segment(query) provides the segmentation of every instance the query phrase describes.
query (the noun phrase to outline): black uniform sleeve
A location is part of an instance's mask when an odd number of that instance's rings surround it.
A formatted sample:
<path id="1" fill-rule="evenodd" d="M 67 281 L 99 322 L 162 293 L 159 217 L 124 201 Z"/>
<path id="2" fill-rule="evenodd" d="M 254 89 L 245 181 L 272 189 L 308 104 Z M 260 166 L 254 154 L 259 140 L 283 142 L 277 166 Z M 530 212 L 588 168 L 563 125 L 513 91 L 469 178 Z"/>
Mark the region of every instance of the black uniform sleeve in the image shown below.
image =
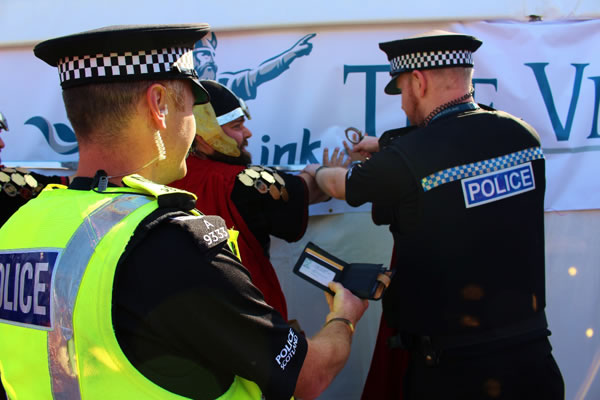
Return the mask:
<path id="1" fill-rule="evenodd" d="M 226 391 L 236 375 L 257 383 L 267 399 L 289 399 L 293 394 L 297 378 L 307 351 L 307 341 L 292 329 L 275 310 L 265 303 L 262 294 L 252 283 L 248 272 L 228 249 L 225 241 L 216 240 L 220 235 L 206 237 L 206 232 L 189 225 L 194 217 L 183 217 L 178 220 L 168 219 L 149 230 L 142 241 L 129 251 L 119 267 L 115 278 L 113 314 L 116 335 L 124 352 L 135 367 L 157 384 L 173 392 L 196 399 L 214 399 Z M 210 223 L 219 228 L 226 226 L 220 217 L 211 217 Z"/>
<path id="2" fill-rule="evenodd" d="M 407 165 L 395 147 L 389 146 L 376 153 L 368 160 L 363 163 L 355 165 L 346 175 L 346 201 L 352 206 L 359 206 L 367 202 L 383 206 L 396 205 L 406 203 L 415 203 L 418 189 L 417 184 Z"/>

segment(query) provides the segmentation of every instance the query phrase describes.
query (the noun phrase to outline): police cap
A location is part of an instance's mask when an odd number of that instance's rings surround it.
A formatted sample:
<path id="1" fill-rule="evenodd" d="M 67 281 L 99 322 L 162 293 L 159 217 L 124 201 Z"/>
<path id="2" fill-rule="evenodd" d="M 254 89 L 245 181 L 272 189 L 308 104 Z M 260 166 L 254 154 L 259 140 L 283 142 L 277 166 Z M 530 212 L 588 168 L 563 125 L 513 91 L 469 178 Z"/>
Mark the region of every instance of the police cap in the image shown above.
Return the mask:
<path id="1" fill-rule="evenodd" d="M 197 104 L 208 102 L 208 94 L 199 82 L 197 74 L 194 69 L 192 52 L 195 42 L 201 39 L 210 29 L 209 24 L 196 24 L 142 25 L 124 25 L 110 26 L 43 41 L 34 47 L 34 54 L 50 65 L 58 68 L 62 89 L 83 85 L 97 83 L 126 82 L 140 80 L 156 80 L 189 79 L 193 81 L 193 88 Z"/>
<path id="2" fill-rule="evenodd" d="M 380 49 L 385 52 L 390 62 L 390 74 L 392 78 L 385 88 L 385 94 L 400 94 L 400 90 L 396 87 L 395 80 L 399 74 L 410 71 L 454 67 L 473 67 L 473 53 L 483 44 L 480 40 L 472 36 L 439 30 L 435 30 L 404 39 L 387 42 L 379 43 Z"/>

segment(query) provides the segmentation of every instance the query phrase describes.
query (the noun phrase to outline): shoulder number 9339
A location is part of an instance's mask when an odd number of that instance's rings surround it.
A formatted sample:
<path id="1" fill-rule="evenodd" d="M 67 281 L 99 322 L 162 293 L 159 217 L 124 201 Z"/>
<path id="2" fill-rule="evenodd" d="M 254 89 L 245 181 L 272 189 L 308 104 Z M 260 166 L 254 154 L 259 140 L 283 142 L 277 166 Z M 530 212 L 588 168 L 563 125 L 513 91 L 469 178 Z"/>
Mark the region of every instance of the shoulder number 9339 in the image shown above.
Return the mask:
<path id="1" fill-rule="evenodd" d="M 220 227 L 210 232 L 203 237 L 205 241 L 209 246 L 220 241 L 223 239 L 228 237 L 228 235 L 225 228 L 224 227 Z"/>

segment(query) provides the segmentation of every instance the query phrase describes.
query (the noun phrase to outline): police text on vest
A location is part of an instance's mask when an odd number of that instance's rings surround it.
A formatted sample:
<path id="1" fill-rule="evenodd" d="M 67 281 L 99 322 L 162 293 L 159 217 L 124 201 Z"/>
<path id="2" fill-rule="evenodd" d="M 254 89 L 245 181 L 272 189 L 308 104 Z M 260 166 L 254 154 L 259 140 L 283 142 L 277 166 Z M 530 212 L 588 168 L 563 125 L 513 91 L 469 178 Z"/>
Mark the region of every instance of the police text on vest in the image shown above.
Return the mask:
<path id="1" fill-rule="evenodd" d="M 11 252 L 0 252 L 0 319 L 11 324 L 46 330 L 51 329 L 51 298 L 52 274 L 59 252 L 51 251 L 28 251 L 19 253 Z"/>
<path id="2" fill-rule="evenodd" d="M 469 208 L 496 201 L 513 196 L 535 189 L 535 183 L 531 161 L 523 164 L 480 175 L 462 180 L 462 187 L 466 207 Z"/>

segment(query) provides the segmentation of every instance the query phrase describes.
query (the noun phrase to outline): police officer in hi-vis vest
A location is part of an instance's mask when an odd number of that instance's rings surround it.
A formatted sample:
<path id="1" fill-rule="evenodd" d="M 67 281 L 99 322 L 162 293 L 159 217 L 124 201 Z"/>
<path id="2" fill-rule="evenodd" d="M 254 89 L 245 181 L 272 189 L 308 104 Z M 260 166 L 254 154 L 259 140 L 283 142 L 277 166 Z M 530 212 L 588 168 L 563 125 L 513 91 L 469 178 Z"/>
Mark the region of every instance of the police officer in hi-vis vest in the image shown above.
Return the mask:
<path id="1" fill-rule="evenodd" d="M 402 94 L 402 107 L 412 125 L 385 132 L 379 139 L 368 135 L 351 149 L 370 158 L 347 171 L 341 168 L 321 168 L 316 175 L 318 184 L 329 194 L 356 207 L 370 201 L 374 223 L 389 226 L 394 239 L 394 277 L 383 299 L 384 319 L 363 398 L 371 398 L 375 392 L 383 398 L 426 399 L 564 399 L 564 385 L 560 371 L 552 356 L 545 313 L 544 210 L 545 166 L 539 136 L 531 126 L 511 115 L 473 102 L 473 53 L 482 42 L 471 36 L 442 31 L 433 31 L 409 38 L 379 44 L 389 59 L 392 79 L 385 88 L 386 94 Z M 395 363 L 393 353 L 402 348 L 410 354 L 408 363 Z"/>
<path id="2" fill-rule="evenodd" d="M 269 306 L 236 256 L 235 231 L 228 230 L 221 217 L 204 215 L 194 209 L 195 195 L 162 185 L 185 176 L 185 159 L 196 132 L 193 107 L 202 107 L 209 99 L 193 68 L 192 46 L 210 30 L 207 24 L 114 26 L 44 41 L 34 48 L 35 56 L 58 68 L 67 114 L 78 140 L 80 159 L 77 172 L 69 186 L 51 185 L 12 216 L 0 231 L 0 371 L 9 398 L 13 399 L 266 399 L 314 398 L 326 388 L 348 359 L 354 327 L 368 305 L 338 284 L 330 285 L 336 296 L 327 297 L 331 309 L 323 328 L 309 340 L 291 328 L 278 312 Z"/>

